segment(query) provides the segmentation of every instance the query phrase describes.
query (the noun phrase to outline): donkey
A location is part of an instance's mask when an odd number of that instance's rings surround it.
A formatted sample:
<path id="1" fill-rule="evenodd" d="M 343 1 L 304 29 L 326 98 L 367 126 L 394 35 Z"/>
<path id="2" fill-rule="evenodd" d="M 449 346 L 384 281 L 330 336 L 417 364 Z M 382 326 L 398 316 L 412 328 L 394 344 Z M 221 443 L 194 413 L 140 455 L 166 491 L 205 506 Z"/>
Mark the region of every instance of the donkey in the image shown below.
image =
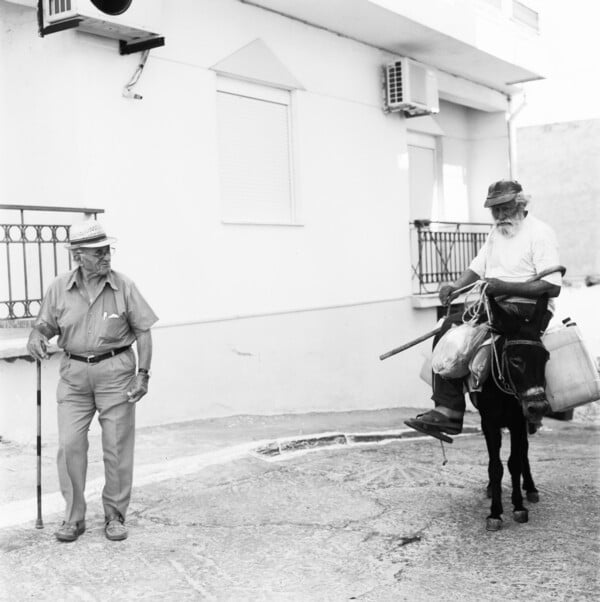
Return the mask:
<path id="1" fill-rule="evenodd" d="M 495 531 L 501 529 L 503 509 L 501 495 L 501 482 L 503 474 L 503 467 L 500 456 L 502 428 L 506 427 L 510 433 L 511 448 L 508 464 L 512 485 L 513 519 L 520 523 L 528 522 L 528 511 L 523 504 L 521 488 L 521 477 L 528 502 L 536 502 L 540 499 L 532 478 L 528 458 L 528 433 L 534 433 L 549 407 L 545 394 L 545 365 L 549 355 L 541 341 L 541 328 L 547 309 L 548 295 L 538 298 L 532 317 L 526 322 L 511 315 L 501 308 L 493 298 L 489 298 L 492 320 L 492 329 L 500 335 L 493 348 L 491 372 L 476 400 L 489 457 L 488 472 L 489 476 L 488 495 L 491 499 L 491 511 L 486 520 L 486 530 Z"/>

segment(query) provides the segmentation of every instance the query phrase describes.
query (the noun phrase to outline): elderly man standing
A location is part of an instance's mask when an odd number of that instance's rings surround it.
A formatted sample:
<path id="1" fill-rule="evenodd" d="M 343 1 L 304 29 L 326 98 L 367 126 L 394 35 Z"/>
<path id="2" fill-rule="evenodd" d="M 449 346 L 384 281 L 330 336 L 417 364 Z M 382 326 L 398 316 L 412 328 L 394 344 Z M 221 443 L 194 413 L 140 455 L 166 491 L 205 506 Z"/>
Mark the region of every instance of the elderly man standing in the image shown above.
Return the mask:
<path id="1" fill-rule="evenodd" d="M 558 247 L 555 234 L 550 226 L 530 215 L 526 209 L 529 199 L 523 193 L 522 187 L 517 181 L 501 180 L 490 185 L 484 206 L 490 208 L 495 226 L 481 249 L 468 268 L 454 284 L 442 286 L 439 296 L 443 306 L 449 303 L 452 293 L 483 278 L 488 284 L 486 291 L 488 295 L 502 298 L 500 303 L 504 309 L 524 320 L 528 320 L 534 311 L 536 300 L 545 293 L 551 298 L 559 295 L 562 283 L 561 272 L 552 270 L 559 267 Z M 432 399 L 436 408 L 404 422 L 410 427 L 439 439 L 452 441 L 444 433 L 454 435 L 461 433 L 465 408 L 463 379 L 450 379 L 434 374 Z M 462 322 L 462 314 L 450 314 L 434 340 L 434 347 L 451 325 Z M 554 309 L 554 301 L 550 299 L 542 330 L 546 329 Z M 530 426 L 530 432 L 534 432 L 539 424 Z"/>
<path id="2" fill-rule="evenodd" d="M 58 335 L 57 345 L 63 350 L 57 394 L 59 441 L 57 462 L 60 487 L 66 502 L 65 518 L 55 535 L 59 541 L 75 541 L 85 530 L 86 503 L 84 493 L 87 468 L 88 429 L 97 410 L 101 427 L 105 480 L 102 496 L 105 519 L 105 535 L 110 540 L 123 540 L 129 535 L 124 524 L 132 487 L 135 418 L 135 404 L 147 393 L 152 353 L 151 327 L 158 319 L 132 281 L 126 276 L 111 269 L 112 244 L 116 239 L 108 237 L 101 224 L 92 219 L 71 226 L 69 248 L 77 268 L 59 276 L 49 286 L 28 342 L 28 352 L 37 359 L 46 359 L 48 340 Z M 138 367 L 132 345 L 135 341 L 137 349 Z"/>

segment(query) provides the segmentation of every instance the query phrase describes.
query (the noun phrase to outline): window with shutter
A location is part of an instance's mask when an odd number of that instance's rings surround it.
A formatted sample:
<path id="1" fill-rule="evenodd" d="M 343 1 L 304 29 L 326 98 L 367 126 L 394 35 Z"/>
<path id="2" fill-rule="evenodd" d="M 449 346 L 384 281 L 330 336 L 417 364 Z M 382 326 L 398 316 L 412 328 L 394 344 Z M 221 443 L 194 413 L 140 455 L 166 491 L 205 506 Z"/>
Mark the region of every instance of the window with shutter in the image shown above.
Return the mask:
<path id="1" fill-rule="evenodd" d="M 292 142 L 290 122 L 290 91 L 228 78 L 218 77 L 217 102 L 219 170 L 223 222 L 229 223 L 294 224 L 294 206 L 292 172 Z"/>

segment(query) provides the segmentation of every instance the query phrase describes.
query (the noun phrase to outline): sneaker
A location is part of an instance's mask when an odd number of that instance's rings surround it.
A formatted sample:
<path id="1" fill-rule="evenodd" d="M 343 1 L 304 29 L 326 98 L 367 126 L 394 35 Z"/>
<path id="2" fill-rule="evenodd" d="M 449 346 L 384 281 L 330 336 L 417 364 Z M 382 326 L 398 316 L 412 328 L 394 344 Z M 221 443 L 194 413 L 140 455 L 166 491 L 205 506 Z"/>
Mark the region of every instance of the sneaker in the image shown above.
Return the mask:
<path id="1" fill-rule="evenodd" d="M 120 516 L 106 517 L 105 532 L 106 538 L 112 541 L 118 541 L 126 539 L 128 536 L 128 531 L 124 524 L 124 519 Z"/>
<path id="2" fill-rule="evenodd" d="M 85 532 L 86 528 L 85 520 L 81 520 L 74 523 L 71 523 L 64 521 L 55 533 L 57 540 L 64 542 L 72 542 L 76 540 L 79 536 Z"/>

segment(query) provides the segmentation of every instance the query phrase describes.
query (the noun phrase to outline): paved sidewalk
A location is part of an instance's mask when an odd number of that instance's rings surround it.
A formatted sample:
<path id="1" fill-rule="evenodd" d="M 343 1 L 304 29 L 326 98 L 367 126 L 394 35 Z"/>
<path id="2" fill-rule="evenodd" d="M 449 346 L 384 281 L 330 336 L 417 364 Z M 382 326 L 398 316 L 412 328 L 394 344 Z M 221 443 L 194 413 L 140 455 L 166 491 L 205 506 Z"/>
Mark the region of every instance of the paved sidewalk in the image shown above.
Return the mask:
<path id="1" fill-rule="evenodd" d="M 136 436 L 134 487 L 193 472 L 209 465 L 220 464 L 256 452 L 262 452 L 265 457 L 276 459 L 278 447 L 283 446 L 285 453 L 305 451 L 315 447 L 348 445 L 390 440 L 421 435 L 404 425 L 404 421 L 423 410 L 404 408 L 373 411 L 321 412 L 267 416 L 244 415 L 231 417 L 201 420 L 137 429 Z M 36 449 L 34 445 L 26 446 L 0 440 L 0 528 L 34 520 L 36 483 Z M 57 440 L 43 441 L 42 453 L 43 514 L 55 514 L 63 505 L 59 490 L 56 467 Z M 103 484 L 103 466 L 99 429 L 94 429 L 97 434 L 90 434 L 88 478 L 86 489 L 87 497 L 98 496 Z M 464 425 L 464 434 L 479 432 L 479 415 L 473 412 L 467 412 Z"/>
<path id="2" fill-rule="evenodd" d="M 11 479 L 10 494 L 3 486 L 0 521 L 8 508 L 26 510 L 24 523 L 15 514 L 0 531 L 0 599 L 12 602 L 24 600 L 129 600 L 319 601 L 323 600 L 496 602 L 500 600 L 558 600 L 589 601 L 600 598 L 599 555 L 600 426 L 591 422 L 568 423 L 545 419 L 545 428 L 531 438 L 530 458 L 541 501 L 530 505 L 530 522 L 522 525 L 512 521 L 507 477 L 504 482 L 505 522 L 501 532 L 485 532 L 487 459 L 483 437 L 477 432 L 456 438 L 452 445 L 446 445 L 447 465 L 439 442 L 427 437 L 404 437 L 403 419 L 415 415 L 415 408 L 379 411 L 214 419 L 139 430 L 134 491 L 128 519 L 130 537 L 121 543 L 104 539 L 100 490 L 102 469 L 97 440 L 92 440 L 87 531 L 73 544 L 60 544 L 52 535 L 61 518 L 62 502 L 56 488 L 55 445 L 48 441 L 43 449 L 46 492 L 44 500 L 44 529 L 34 529 L 35 450 L 0 443 L 0 470 Z M 467 413 L 466 430 L 475 430 L 479 415 Z"/>

